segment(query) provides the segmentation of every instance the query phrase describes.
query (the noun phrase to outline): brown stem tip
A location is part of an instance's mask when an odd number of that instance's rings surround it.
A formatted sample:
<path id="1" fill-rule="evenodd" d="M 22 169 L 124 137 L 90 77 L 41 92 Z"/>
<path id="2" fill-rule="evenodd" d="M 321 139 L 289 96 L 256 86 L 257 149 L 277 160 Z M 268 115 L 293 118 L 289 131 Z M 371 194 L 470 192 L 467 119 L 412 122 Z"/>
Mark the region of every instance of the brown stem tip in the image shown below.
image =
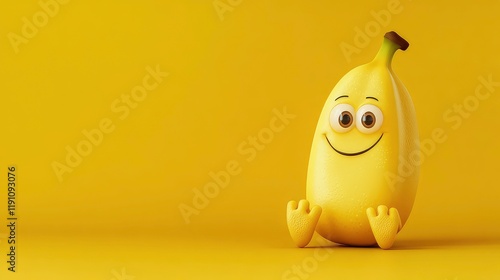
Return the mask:
<path id="1" fill-rule="evenodd" d="M 393 31 L 389 31 L 391 32 L 387 32 L 384 37 L 390 40 L 401 47 L 399 48 L 404 51 L 405 50 L 409 47 L 409 43 L 403 38 L 395 32 Z"/>

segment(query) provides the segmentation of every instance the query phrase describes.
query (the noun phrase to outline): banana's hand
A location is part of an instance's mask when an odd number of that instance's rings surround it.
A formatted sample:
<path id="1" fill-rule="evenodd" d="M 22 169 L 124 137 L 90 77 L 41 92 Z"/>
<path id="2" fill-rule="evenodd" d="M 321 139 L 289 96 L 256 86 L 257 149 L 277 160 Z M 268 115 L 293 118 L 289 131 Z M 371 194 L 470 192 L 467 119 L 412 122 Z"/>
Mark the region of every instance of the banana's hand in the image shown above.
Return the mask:
<path id="1" fill-rule="evenodd" d="M 295 243 L 299 247 L 305 247 L 310 241 L 314 233 L 317 224 L 321 214 L 322 210 L 320 206 L 314 206 L 310 211 L 309 206 L 309 202 L 306 200 L 300 200 L 298 205 L 296 201 L 292 201 L 288 202 L 287 209 L 287 223 L 290 234 Z"/>
<path id="2" fill-rule="evenodd" d="M 380 205 L 377 209 L 377 213 L 373 207 L 371 207 L 366 210 L 370 225 L 375 238 L 380 248 L 385 249 L 389 249 L 393 245 L 396 235 L 402 226 L 401 221 L 398 210 L 396 208 L 392 208 L 388 209 L 388 207 L 384 205 Z"/>

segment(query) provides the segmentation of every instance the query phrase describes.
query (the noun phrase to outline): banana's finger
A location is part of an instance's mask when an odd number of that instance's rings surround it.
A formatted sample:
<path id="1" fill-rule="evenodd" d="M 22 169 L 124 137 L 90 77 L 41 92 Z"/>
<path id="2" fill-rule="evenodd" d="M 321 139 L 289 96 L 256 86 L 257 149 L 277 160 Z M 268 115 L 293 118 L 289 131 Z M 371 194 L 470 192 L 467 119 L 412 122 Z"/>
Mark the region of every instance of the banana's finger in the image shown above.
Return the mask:
<path id="1" fill-rule="evenodd" d="M 389 213 L 390 217 L 391 217 L 398 222 L 398 231 L 402 228 L 402 224 L 398 210 L 395 208 L 390 208 Z"/>
<path id="2" fill-rule="evenodd" d="M 368 207 L 370 208 L 367 208 L 366 212 L 368 217 L 372 217 L 370 218 L 376 217 L 376 212 L 374 208 L 372 207 Z"/>
<path id="3" fill-rule="evenodd" d="M 297 208 L 297 202 L 293 200 L 291 201 L 289 201 L 287 205 L 287 210 L 289 211 L 296 210 Z"/>
<path id="4" fill-rule="evenodd" d="M 322 208 L 319 206 L 315 206 L 311 209 L 310 214 L 313 220 L 317 221 L 319 218 L 322 212 Z"/>
<path id="5" fill-rule="evenodd" d="M 379 205 L 377 209 L 378 213 L 378 215 L 387 215 L 388 213 L 388 207 L 384 205 Z"/>
<path id="6" fill-rule="evenodd" d="M 390 208 L 389 213 L 390 216 L 399 216 L 399 214 L 396 208 Z"/>
<path id="7" fill-rule="evenodd" d="M 309 201 L 305 200 L 300 200 L 299 202 L 298 209 L 303 210 L 307 212 L 308 212 L 309 208 Z"/>

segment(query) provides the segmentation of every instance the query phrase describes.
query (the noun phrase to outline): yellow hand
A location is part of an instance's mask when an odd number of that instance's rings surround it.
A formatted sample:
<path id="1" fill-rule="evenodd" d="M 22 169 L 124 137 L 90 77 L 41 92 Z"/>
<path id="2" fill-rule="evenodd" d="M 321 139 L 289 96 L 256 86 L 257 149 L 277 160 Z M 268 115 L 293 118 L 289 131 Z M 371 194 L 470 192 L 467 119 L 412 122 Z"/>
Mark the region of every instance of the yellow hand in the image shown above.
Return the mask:
<path id="1" fill-rule="evenodd" d="M 291 236 L 295 243 L 299 247 L 305 247 L 310 241 L 313 235 L 320 216 L 322 211 L 321 206 L 315 206 L 309 211 L 309 202 L 306 200 L 300 200 L 297 206 L 297 201 L 290 201 L 287 206 L 287 222 L 289 231 Z"/>
<path id="2" fill-rule="evenodd" d="M 391 248 L 394 242 L 396 235 L 401 228 L 401 221 L 398 210 L 395 208 L 391 208 L 388 211 L 388 207 L 384 205 L 380 205 L 377 209 L 378 215 L 375 210 L 375 209 L 371 207 L 366 210 L 367 214 L 372 231 L 379 247 L 383 249 L 387 249 Z"/>

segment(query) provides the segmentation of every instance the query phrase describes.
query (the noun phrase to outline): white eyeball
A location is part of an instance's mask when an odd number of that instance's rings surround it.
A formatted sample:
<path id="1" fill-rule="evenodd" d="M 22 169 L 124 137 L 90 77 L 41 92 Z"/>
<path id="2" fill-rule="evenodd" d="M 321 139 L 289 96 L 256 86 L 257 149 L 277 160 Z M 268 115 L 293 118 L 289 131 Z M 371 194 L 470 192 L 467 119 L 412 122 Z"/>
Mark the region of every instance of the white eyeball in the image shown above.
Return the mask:
<path id="1" fill-rule="evenodd" d="M 357 114 L 356 125 L 359 131 L 363 133 L 368 134 L 373 133 L 379 130 L 383 123 L 383 114 L 381 110 L 375 105 L 368 104 L 364 105 L 358 109 Z"/>
<path id="2" fill-rule="evenodd" d="M 337 104 L 332 110 L 330 114 L 330 125 L 335 132 L 343 133 L 347 132 L 353 128 L 355 119 L 355 114 L 354 109 L 351 105 L 347 104 Z"/>

